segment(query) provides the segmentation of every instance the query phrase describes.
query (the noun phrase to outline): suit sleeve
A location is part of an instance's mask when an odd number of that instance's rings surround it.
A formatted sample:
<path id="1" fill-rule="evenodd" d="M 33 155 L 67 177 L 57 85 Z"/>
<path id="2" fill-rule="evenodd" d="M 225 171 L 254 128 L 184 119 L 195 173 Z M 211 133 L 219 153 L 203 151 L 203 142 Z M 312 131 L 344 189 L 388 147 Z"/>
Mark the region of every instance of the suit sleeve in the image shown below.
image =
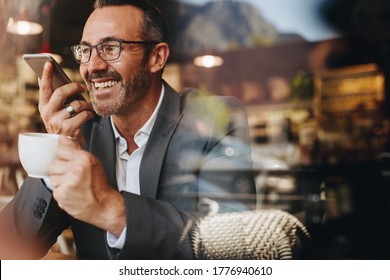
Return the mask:
<path id="1" fill-rule="evenodd" d="M 51 191 L 46 188 L 43 182 L 39 179 L 27 178 L 18 192 L 13 199 L 3 210 L 0 214 L 0 255 L 1 259 L 36 259 L 44 256 L 56 241 L 58 236 L 68 225 L 68 216 L 60 209 L 55 201 L 52 197 Z"/>
<path id="2" fill-rule="evenodd" d="M 190 219 L 183 213 L 167 202 L 136 195 L 127 192 L 123 192 L 126 201 L 127 223 L 127 234 L 125 243 L 122 250 L 117 250 L 109 249 L 110 257 L 114 259 L 192 259 L 192 253 L 191 244 L 188 235 L 189 228 L 192 224 Z"/>

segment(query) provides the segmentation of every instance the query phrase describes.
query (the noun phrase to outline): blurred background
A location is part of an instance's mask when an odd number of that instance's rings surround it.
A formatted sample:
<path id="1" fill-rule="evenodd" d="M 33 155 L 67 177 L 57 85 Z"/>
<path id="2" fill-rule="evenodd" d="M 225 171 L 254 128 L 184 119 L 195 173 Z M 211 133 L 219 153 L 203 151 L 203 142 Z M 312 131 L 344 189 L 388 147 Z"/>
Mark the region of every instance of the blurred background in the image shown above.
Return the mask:
<path id="1" fill-rule="evenodd" d="M 172 49 L 164 77 L 178 92 L 185 87 L 195 87 L 209 94 L 236 96 L 245 104 L 248 114 L 253 155 L 258 199 L 256 209 L 274 208 L 288 211 L 301 219 L 312 234 L 313 244 L 305 250 L 304 257 L 314 259 L 390 259 L 390 236 L 388 232 L 390 208 L 390 151 L 388 151 L 390 102 L 390 0 L 249 0 L 245 1 L 167 0 L 155 2 L 167 16 L 169 35 L 168 40 Z M 84 23 L 92 9 L 93 0 L 0 0 L 0 194 L 4 197 L 12 197 L 25 177 L 17 155 L 17 134 L 22 131 L 44 131 L 37 109 L 38 95 L 37 79 L 21 58 L 21 54 L 42 52 L 54 54 L 73 81 L 82 81 L 68 46 L 80 42 Z"/>

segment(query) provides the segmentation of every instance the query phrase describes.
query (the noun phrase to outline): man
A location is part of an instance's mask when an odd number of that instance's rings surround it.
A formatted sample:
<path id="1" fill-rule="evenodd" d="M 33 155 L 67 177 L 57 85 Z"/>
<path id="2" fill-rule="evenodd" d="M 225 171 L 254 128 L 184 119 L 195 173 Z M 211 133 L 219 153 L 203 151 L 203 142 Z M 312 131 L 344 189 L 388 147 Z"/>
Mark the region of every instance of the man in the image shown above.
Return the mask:
<path id="1" fill-rule="evenodd" d="M 72 101 L 64 107 L 67 99 L 84 91 L 85 87 L 74 82 L 52 91 L 52 65 L 47 63 L 40 81 L 39 111 L 48 132 L 61 134 L 55 160 L 51 166 L 49 180 L 41 180 L 28 178 L 14 199 L 1 214 L 1 243 L 5 257 L 39 258 L 47 252 L 64 229 L 72 227 L 78 258 L 99 259 L 189 259 L 193 258 L 190 239 L 191 227 L 195 222 L 205 197 L 218 202 L 219 211 L 246 210 L 247 204 L 231 198 L 238 194 L 255 194 L 253 179 L 244 172 L 250 170 L 250 151 L 248 143 L 248 129 L 241 105 L 234 98 L 201 96 L 191 89 L 177 95 L 162 79 L 162 73 L 169 54 L 169 47 L 165 42 L 162 16 L 156 8 L 147 1 L 98 1 L 84 28 L 81 43 L 71 48 L 75 57 L 80 64 L 80 72 L 88 88 L 93 108 L 88 102 L 81 100 Z M 233 114 L 237 115 L 234 121 L 229 117 Z M 18 251 L 13 250 L 16 242 Z"/>

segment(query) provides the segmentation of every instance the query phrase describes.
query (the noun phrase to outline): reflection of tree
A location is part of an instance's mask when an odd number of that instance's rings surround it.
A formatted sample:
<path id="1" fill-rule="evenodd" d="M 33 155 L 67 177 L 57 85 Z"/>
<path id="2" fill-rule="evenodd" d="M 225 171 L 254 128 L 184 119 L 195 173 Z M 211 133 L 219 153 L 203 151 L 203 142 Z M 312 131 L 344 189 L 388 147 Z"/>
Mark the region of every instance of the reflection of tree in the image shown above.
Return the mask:
<path id="1" fill-rule="evenodd" d="M 306 101 L 310 100 L 313 96 L 314 92 L 314 88 L 313 79 L 312 75 L 311 75 L 305 71 L 301 70 L 299 70 L 294 77 L 291 82 L 291 86 L 292 102 Z"/>
<path id="2" fill-rule="evenodd" d="M 198 103 L 192 96 L 188 97 L 187 103 L 192 107 L 197 107 L 196 111 L 201 113 L 197 116 L 200 117 L 200 121 L 197 124 L 197 130 L 205 132 L 210 132 L 212 127 L 205 127 L 204 124 L 210 124 L 209 120 L 201 118 L 205 117 L 210 116 L 210 113 L 215 111 L 215 107 L 219 107 L 219 113 L 214 116 L 214 123 L 219 124 L 216 126 L 222 130 L 215 132 L 222 135 L 225 130 L 229 124 L 229 115 L 230 113 L 228 107 L 224 107 L 221 105 L 219 100 L 213 97 L 214 95 L 218 95 L 214 92 L 209 90 L 206 86 L 203 85 L 199 87 L 198 97 L 200 96 L 204 98 L 201 100 L 208 101 L 206 102 Z"/>

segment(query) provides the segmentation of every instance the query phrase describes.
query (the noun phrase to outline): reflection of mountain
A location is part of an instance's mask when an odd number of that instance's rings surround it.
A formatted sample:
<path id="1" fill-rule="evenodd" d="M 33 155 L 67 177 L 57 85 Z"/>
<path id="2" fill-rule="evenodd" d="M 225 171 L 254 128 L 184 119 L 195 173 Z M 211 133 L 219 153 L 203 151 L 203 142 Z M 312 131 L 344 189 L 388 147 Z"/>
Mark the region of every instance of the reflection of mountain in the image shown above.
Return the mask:
<path id="1" fill-rule="evenodd" d="M 264 19 L 259 10 L 248 3 L 229 0 L 224 1 L 214 1 L 201 6 L 188 5 L 172 1 L 168 9 L 175 19 L 173 22 L 171 16 L 167 17 L 171 19 L 170 26 L 170 31 L 174 33 L 170 41 L 175 52 L 184 52 L 188 54 L 198 53 L 203 51 L 214 50 L 223 51 L 235 49 L 239 47 L 247 47 L 273 44 L 280 41 L 295 39 L 302 39 L 297 35 L 288 33 L 288 37 L 278 33 L 275 27 Z M 167 10 L 167 6 L 165 6 L 164 10 Z"/>

